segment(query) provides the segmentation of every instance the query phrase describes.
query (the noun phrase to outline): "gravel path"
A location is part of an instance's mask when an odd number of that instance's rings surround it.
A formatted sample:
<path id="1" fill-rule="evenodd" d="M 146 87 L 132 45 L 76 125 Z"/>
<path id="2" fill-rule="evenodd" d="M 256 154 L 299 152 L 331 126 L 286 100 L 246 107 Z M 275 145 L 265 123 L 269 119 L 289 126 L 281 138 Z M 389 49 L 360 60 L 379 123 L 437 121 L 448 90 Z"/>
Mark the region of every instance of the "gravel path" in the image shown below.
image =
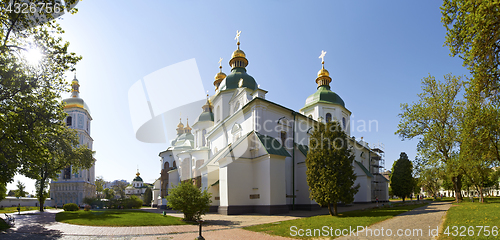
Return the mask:
<path id="1" fill-rule="evenodd" d="M 433 202 L 426 206 L 418 208 L 394 217 L 385 221 L 370 226 L 363 231 L 359 231 L 356 236 L 350 236 L 339 238 L 341 240 L 354 239 L 358 240 L 365 239 L 437 239 L 437 235 L 441 229 L 446 212 L 451 206 L 451 202 Z"/>

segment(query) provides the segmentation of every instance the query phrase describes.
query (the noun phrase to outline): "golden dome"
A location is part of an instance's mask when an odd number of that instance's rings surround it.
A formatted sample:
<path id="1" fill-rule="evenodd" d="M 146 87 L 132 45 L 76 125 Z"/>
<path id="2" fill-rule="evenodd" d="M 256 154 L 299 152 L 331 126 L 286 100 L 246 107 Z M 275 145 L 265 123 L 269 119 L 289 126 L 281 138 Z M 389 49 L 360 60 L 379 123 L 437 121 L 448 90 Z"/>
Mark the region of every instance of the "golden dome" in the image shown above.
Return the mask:
<path id="1" fill-rule="evenodd" d="M 184 128 L 184 126 L 181 121 L 180 119 L 180 122 L 177 127 L 180 128 Z"/>
<path id="2" fill-rule="evenodd" d="M 320 77 L 325 76 L 329 76 L 329 73 L 324 67 L 318 72 L 317 76 Z"/>
<path id="3" fill-rule="evenodd" d="M 238 49 L 234 51 L 232 55 L 232 58 L 239 57 L 245 58 L 246 56 L 244 52 L 242 50 Z"/>
<path id="4" fill-rule="evenodd" d="M 215 80 L 223 80 L 226 76 L 226 74 L 222 72 L 218 72 L 215 76 Z"/>

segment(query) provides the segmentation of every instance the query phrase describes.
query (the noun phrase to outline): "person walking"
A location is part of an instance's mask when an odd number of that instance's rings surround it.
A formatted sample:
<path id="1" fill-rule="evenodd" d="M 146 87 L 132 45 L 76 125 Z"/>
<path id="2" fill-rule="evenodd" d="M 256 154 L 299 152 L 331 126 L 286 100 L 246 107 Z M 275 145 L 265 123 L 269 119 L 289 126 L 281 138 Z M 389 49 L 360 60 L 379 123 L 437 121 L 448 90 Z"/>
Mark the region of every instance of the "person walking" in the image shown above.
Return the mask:
<path id="1" fill-rule="evenodd" d="M 18 213 L 19 215 L 20 213 L 20 208 L 21 210 L 20 202 L 17 207 Z"/>

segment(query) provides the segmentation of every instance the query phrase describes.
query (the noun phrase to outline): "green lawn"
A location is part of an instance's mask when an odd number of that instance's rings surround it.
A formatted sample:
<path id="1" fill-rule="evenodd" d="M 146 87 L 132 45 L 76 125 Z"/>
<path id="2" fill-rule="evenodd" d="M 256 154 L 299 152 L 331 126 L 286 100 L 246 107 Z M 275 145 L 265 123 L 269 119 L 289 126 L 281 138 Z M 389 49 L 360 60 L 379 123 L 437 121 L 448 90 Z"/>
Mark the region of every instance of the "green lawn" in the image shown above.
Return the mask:
<path id="1" fill-rule="evenodd" d="M 274 223 L 246 227 L 243 229 L 286 237 L 290 237 L 304 239 L 310 239 L 324 236 L 325 232 L 321 232 L 322 236 L 317 233 L 315 237 L 307 237 L 305 236 L 307 232 L 304 232 L 303 237 L 297 236 L 301 233 L 297 229 L 311 229 L 312 233 L 314 233 L 314 229 L 321 229 L 318 231 L 322 231 L 324 226 L 327 226 L 335 231 L 337 229 L 356 229 L 357 226 L 369 226 L 373 224 L 393 217 L 416 208 L 423 206 L 427 204 L 415 204 L 417 205 L 412 205 L 389 208 L 384 208 L 365 210 L 364 211 L 360 210 L 341 213 L 337 216 L 324 215 L 298 219 Z M 331 230 L 329 230 L 329 236 L 334 235 L 335 237 L 335 232 L 332 234 Z"/>
<path id="2" fill-rule="evenodd" d="M 466 238 L 473 239 L 486 239 L 499 238 L 500 234 L 500 198 L 485 198 L 485 203 L 479 203 L 477 198 L 474 203 L 470 202 L 454 203 L 447 213 L 445 222 L 443 226 L 443 231 L 440 235 L 440 239 L 461 239 Z M 464 198 L 464 201 L 468 201 L 469 199 Z"/>
<path id="3" fill-rule="evenodd" d="M 179 218 L 170 216 L 164 216 L 158 213 L 152 213 L 139 210 L 97 210 L 85 211 L 82 210 L 78 211 L 70 211 L 60 212 L 56 214 L 56 221 L 72 224 L 95 226 L 152 226 L 175 225 L 181 225 L 192 224 L 183 221 Z"/>
<path id="4" fill-rule="evenodd" d="M 5 208 L 0 208 L 0 213 L 11 213 L 18 212 L 17 207 L 3 207 Z M 25 206 L 21 207 L 21 212 L 24 211 L 34 210 L 38 210 L 40 208 L 38 207 L 33 207 L 35 206 L 27 207 L 23 207 Z"/>

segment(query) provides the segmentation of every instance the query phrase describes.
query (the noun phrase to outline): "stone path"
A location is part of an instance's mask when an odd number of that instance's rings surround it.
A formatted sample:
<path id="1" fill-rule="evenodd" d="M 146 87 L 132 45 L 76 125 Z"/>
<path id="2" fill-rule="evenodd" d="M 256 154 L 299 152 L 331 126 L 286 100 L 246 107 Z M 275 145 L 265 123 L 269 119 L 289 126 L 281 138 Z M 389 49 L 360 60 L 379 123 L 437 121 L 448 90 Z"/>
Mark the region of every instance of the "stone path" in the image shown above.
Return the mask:
<path id="1" fill-rule="evenodd" d="M 82 239 L 139 239 L 143 240 L 150 239 L 194 239 L 198 234 L 198 226 L 191 225 L 169 226 L 125 227 L 105 227 L 83 226 L 55 222 L 55 213 L 62 210 L 48 210 L 45 212 L 31 211 L 13 214 L 16 219 L 16 226 L 0 234 L 0 239 L 28 239 L 32 240 L 45 239 L 61 239 L 65 240 Z M 265 239 L 275 240 L 287 238 L 248 231 L 240 228 L 247 226 L 294 219 L 310 216 L 328 214 L 327 208 L 316 211 L 292 211 L 288 214 L 267 216 L 254 214 L 244 215 L 231 215 L 207 214 L 204 218 L 207 224 L 203 229 L 203 236 L 207 239 Z M 371 230 L 380 229 L 406 229 L 422 228 L 424 235 L 428 233 L 428 226 L 439 225 L 442 217 L 451 204 L 444 203 L 433 203 L 430 205 L 410 212 L 371 226 Z M 356 204 L 346 207 L 340 207 L 339 212 L 349 211 L 374 207 L 377 204 Z M 173 216 L 182 217 L 182 214 L 169 211 L 168 214 Z M 142 209 L 151 212 L 161 213 L 161 210 L 153 209 Z M 357 237 L 345 239 L 369 239 L 361 235 Z M 425 239 L 421 237 L 414 239 Z"/>
<path id="2" fill-rule="evenodd" d="M 394 217 L 385 221 L 375 224 L 364 230 L 359 232 L 356 236 L 337 238 L 342 240 L 353 239 L 359 240 L 364 239 L 437 239 L 437 235 L 441 230 L 446 212 L 451 206 L 451 202 L 432 202 L 428 205 L 413 210 Z"/>

